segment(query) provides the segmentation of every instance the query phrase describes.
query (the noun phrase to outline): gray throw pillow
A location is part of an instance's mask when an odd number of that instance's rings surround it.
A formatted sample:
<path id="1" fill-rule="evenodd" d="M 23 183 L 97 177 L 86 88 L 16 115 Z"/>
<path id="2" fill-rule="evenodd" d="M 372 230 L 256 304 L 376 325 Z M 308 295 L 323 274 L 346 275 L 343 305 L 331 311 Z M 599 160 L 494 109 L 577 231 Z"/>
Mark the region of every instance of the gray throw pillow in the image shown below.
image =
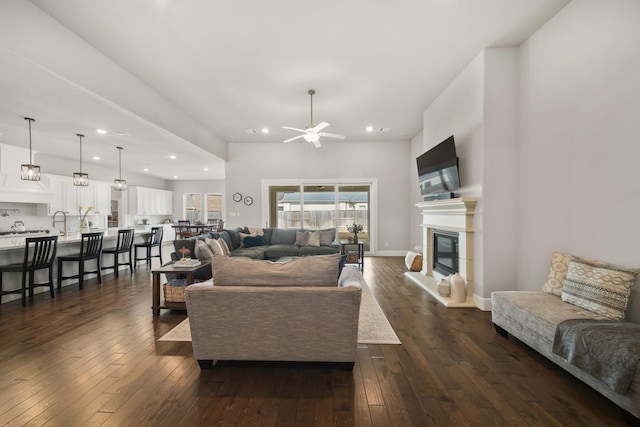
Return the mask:
<path id="1" fill-rule="evenodd" d="M 309 242 L 309 232 L 307 231 L 297 231 L 295 245 L 300 247 L 303 246 L 307 246 Z"/>

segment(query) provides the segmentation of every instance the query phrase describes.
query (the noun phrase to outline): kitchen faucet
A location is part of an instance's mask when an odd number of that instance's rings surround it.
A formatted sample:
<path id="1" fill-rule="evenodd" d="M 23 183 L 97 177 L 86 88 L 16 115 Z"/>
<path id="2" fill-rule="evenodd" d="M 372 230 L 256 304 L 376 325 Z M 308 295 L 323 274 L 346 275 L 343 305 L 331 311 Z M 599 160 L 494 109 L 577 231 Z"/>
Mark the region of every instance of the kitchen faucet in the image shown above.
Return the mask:
<path id="1" fill-rule="evenodd" d="M 67 219 L 66 212 L 59 210 L 60 211 L 56 211 L 53 215 L 53 222 L 52 226 L 55 227 L 57 222 L 56 219 L 57 214 L 61 213 L 63 216 L 63 231 L 59 234 L 64 235 L 68 234 L 67 233 Z"/>

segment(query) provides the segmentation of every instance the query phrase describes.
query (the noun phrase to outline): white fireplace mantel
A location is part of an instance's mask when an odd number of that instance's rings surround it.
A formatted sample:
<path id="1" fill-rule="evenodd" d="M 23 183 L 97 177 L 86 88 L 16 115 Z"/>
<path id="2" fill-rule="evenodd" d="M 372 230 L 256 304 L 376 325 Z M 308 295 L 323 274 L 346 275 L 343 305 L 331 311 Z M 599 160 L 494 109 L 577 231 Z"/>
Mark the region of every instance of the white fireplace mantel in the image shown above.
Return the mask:
<path id="1" fill-rule="evenodd" d="M 423 246 L 423 267 L 421 272 L 408 272 L 406 275 L 426 290 L 439 301 L 448 307 L 476 307 L 473 297 L 474 285 L 474 216 L 477 198 L 457 198 L 453 199 L 438 200 L 419 203 L 416 205 L 422 212 Z M 466 301 L 461 303 L 454 302 L 451 298 L 440 295 L 436 289 L 437 282 L 445 276 L 433 270 L 433 230 L 453 231 L 458 233 L 459 255 L 459 272 L 466 282 Z"/>

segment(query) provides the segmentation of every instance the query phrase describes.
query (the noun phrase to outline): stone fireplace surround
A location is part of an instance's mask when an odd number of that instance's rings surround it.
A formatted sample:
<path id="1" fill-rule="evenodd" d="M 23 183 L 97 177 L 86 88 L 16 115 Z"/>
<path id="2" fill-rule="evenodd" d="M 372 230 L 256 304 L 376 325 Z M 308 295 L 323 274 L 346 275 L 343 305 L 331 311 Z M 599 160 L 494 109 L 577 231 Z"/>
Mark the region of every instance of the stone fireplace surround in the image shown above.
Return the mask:
<path id="1" fill-rule="evenodd" d="M 444 305 L 449 308 L 476 308 L 473 298 L 474 286 L 474 233 L 473 222 L 477 198 L 456 198 L 454 199 L 438 200 L 419 203 L 416 205 L 422 212 L 423 245 L 423 267 L 421 272 L 409 272 L 405 273 L 408 277 L 422 287 Z M 459 237 L 459 272 L 466 282 L 466 301 L 462 303 L 456 303 L 449 297 L 442 297 L 436 290 L 437 282 L 445 276 L 433 270 L 433 230 L 441 230 L 457 232 Z"/>

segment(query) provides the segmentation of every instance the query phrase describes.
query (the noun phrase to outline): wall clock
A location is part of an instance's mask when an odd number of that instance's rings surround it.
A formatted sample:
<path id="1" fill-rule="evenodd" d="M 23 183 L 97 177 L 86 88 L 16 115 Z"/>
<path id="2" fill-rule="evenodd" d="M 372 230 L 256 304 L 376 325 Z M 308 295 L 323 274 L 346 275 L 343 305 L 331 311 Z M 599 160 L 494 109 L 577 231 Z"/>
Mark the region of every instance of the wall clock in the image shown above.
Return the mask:
<path id="1" fill-rule="evenodd" d="M 249 205 L 248 206 L 252 204 L 253 202 L 253 198 L 249 196 L 248 196 L 244 198 L 244 201 L 245 205 Z"/>
<path id="2" fill-rule="evenodd" d="M 236 202 L 240 202 L 242 199 L 242 194 L 238 193 L 235 193 L 233 196 L 233 200 Z"/>

